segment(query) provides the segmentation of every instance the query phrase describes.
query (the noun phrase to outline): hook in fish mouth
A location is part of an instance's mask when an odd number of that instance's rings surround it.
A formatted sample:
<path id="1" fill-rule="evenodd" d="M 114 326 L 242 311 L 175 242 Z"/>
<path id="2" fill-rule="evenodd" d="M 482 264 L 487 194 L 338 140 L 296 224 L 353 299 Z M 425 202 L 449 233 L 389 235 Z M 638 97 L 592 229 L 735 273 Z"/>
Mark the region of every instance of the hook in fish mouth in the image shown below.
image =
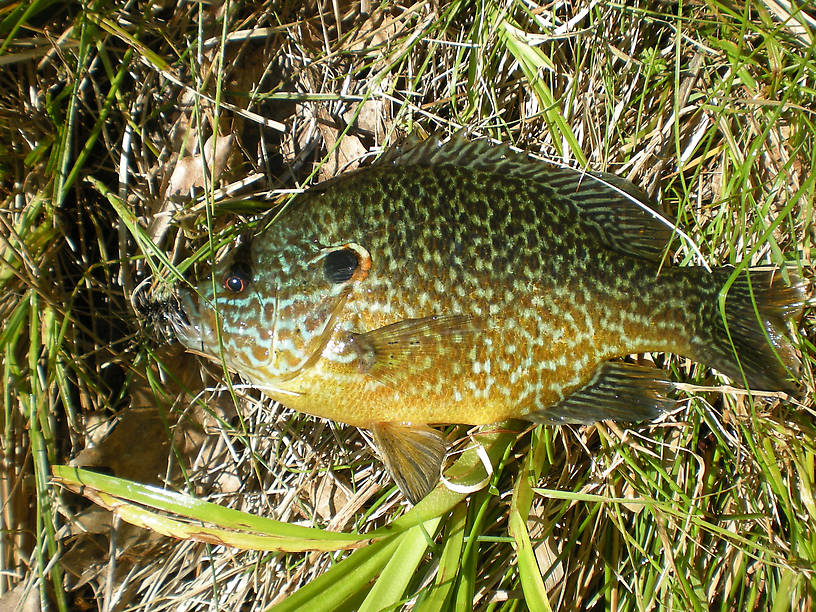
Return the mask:
<path id="1" fill-rule="evenodd" d="M 201 331 L 190 321 L 196 319 L 197 308 L 186 292 L 180 294 L 163 284 L 155 285 L 152 278 L 147 278 L 138 285 L 131 296 L 131 305 L 138 316 L 160 341 L 171 342 L 176 339 L 185 344 L 191 339 L 199 337 Z"/>

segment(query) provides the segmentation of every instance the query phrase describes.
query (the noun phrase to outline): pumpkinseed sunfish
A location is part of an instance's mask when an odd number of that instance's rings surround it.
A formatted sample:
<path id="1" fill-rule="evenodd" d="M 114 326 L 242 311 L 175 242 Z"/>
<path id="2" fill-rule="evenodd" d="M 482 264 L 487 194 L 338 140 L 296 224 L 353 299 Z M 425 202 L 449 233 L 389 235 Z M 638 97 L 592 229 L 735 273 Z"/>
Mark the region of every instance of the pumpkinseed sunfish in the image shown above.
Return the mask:
<path id="1" fill-rule="evenodd" d="M 412 139 L 386 153 L 373 165 L 321 183 L 293 199 L 280 215 L 251 239 L 238 244 L 193 291 L 179 286 L 172 306 L 157 310 L 188 350 L 224 362 L 271 397 L 292 409 L 370 430 L 390 474 L 410 501 L 416 503 L 437 484 L 446 449 L 442 434 L 429 425 L 446 423 L 491 424 L 513 417 L 548 423 L 590 423 L 605 419 L 636 421 L 653 418 L 674 404 L 666 393 L 672 388 L 663 371 L 610 360 L 636 352 L 668 351 L 707 364 L 750 388 L 793 391 L 800 361 L 785 333 L 787 323 L 801 314 L 805 300 L 802 280 L 792 272 L 787 286 L 778 271 L 751 270 L 738 276 L 727 293 L 724 325 L 717 299 L 734 268 L 673 267 L 662 263 L 672 231 L 633 200 L 634 186 L 609 175 L 595 175 L 548 165 L 511 150 L 455 135 L 449 141 Z"/>

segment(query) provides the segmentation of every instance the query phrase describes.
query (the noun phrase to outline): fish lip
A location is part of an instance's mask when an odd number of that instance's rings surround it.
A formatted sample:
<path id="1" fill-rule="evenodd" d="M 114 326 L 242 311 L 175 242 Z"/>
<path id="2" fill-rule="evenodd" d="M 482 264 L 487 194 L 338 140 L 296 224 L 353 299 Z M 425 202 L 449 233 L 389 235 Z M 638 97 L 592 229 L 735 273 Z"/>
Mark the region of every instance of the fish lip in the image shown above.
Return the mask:
<path id="1" fill-rule="evenodd" d="M 188 291 L 182 288 L 162 286 L 154 287 L 152 279 L 148 278 L 137 286 L 131 297 L 131 301 L 134 311 L 146 324 L 147 328 L 151 330 L 160 340 L 169 341 L 176 339 L 188 346 L 200 343 L 201 329 L 199 323 L 199 311 L 195 300 Z"/>
<path id="2" fill-rule="evenodd" d="M 190 348 L 194 348 L 200 345 L 202 341 L 202 329 L 198 301 L 190 291 L 183 289 L 174 295 L 174 307 L 166 312 L 166 321 L 170 326 L 179 342 Z"/>

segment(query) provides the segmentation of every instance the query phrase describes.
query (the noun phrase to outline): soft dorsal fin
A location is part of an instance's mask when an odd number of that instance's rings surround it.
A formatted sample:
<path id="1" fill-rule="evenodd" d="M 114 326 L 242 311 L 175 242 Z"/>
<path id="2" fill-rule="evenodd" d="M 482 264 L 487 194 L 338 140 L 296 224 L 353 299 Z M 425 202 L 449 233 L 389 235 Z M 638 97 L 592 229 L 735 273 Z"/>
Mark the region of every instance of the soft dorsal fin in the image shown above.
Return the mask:
<path id="1" fill-rule="evenodd" d="M 526 153 L 512 150 L 508 145 L 495 145 L 486 139 L 470 140 L 460 130 L 445 141 L 441 135 L 434 135 L 424 140 L 412 135 L 386 151 L 377 161 L 376 165 L 411 166 L 431 166 L 452 165 L 524 180 L 536 181 L 571 202 L 585 221 L 592 225 L 605 245 L 621 253 L 655 261 L 661 260 L 671 237 L 672 229 L 658 218 L 659 214 L 643 192 L 630 182 L 609 173 L 588 172 L 557 166 L 532 158 Z"/>

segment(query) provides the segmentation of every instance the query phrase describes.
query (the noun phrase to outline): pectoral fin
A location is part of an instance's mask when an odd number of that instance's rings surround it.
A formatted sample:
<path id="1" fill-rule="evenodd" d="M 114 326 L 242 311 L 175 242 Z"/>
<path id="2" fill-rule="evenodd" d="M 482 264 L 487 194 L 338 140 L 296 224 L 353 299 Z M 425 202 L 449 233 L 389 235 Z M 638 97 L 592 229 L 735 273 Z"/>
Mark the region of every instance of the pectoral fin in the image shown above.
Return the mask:
<path id="1" fill-rule="evenodd" d="M 460 353 L 462 344 L 476 329 L 471 317 L 464 315 L 440 315 L 416 319 L 408 319 L 367 332 L 350 334 L 350 344 L 357 353 L 361 371 L 392 387 L 396 387 L 408 378 L 416 384 L 417 379 L 434 373 L 434 366 L 449 353 Z"/>
<path id="2" fill-rule="evenodd" d="M 431 491 L 438 482 L 446 450 L 444 439 L 441 433 L 425 425 L 417 425 L 386 422 L 373 425 L 369 428 L 387 469 L 398 486 L 411 503 L 416 504 Z"/>
<path id="3" fill-rule="evenodd" d="M 607 362 L 598 367 L 594 375 L 586 385 L 572 393 L 555 405 L 540 410 L 527 416 L 529 420 L 548 423 L 576 423 L 589 424 L 603 420 L 628 421 L 632 422 L 650 420 L 674 406 L 675 402 L 665 394 L 673 387 L 671 382 L 665 379 L 660 370 L 618 362 Z"/>

